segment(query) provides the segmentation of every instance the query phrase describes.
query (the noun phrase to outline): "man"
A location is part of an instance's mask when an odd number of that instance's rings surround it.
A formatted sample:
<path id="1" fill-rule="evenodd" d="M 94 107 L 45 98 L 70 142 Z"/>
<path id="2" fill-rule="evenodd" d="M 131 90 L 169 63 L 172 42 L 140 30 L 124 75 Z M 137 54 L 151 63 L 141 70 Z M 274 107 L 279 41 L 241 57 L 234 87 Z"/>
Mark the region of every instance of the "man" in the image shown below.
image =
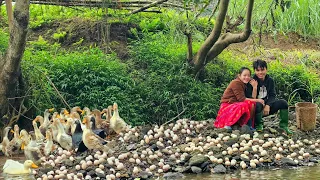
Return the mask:
<path id="1" fill-rule="evenodd" d="M 254 89 L 250 83 L 247 84 L 247 89 L 246 96 L 259 99 L 263 99 L 265 103 L 264 104 L 256 102 L 255 117 L 255 126 L 257 131 L 263 131 L 263 125 L 262 116 L 267 116 L 276 113 L 280 109 L 280 120 L 279 124 L 280 128 L 284 130 L 289 136 L 293 133 L 288 129 L 288 102 L 282 99 L 280 100 L 276 99 L 275 84 L 273 80 L 267 73 L 267 65 L 266 61 L 259 59 L 253 62 L 253 68 L 255 72 L 253 79 L 257 81 L 258 83 L 257 87 Z M 257 97 L 251 97 L 255 95 Z M 256 93 L 251 94 L 255 91 Z"/>

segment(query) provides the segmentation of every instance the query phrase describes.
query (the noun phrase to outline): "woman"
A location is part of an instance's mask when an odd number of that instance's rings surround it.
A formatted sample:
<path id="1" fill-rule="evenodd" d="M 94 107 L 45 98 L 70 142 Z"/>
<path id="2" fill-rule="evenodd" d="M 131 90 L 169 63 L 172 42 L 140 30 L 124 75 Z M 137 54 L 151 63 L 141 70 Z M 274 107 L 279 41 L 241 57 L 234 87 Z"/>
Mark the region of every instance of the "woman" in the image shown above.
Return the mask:
<path id="1" fill-rule="evenodd" d="M 247 124 L 251 116 L 252 116 L 256 101 L 257 102 L 264 103 L 264 100 L 258 99 L 246 98 L 245 93 L 246 84 L 250 82 L 253 87 L 257 87 L 257 81 L 251 79 L 251 73 L 250 69 L 246 67 L 242 67 L 239 71 L 237 78 L 230 82 L 223 95 L 220 102 L 221 102 L 220 109 L 217 116 L 216 120 L 213 125 L 218 128 L 222 128 L 231 129 L 231 126 L 237 123 L 241 126 Z"/>

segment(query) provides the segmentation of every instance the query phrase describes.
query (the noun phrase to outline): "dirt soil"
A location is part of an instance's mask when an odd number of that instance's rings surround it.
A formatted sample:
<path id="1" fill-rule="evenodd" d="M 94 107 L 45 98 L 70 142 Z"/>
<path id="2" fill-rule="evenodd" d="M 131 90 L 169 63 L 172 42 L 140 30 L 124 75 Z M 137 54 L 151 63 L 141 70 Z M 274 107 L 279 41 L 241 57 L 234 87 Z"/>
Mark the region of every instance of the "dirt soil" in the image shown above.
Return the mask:
<path id="1" fill-rule="evenodd" d="M 81 46 L 94 47 L 99 47 L 106 52 L 116 52 L 120 59 L 126 59 L 128 56 L 128 38 L 134 38 L 130 31 L 130 28 L 138 28 L 138 26 L 133 24 L 127 23 L 120 23 L 118 22 L 110 24 L 109 42 L 106 42 L 107 33 L 106 30 L 106 23 L 102 21 L 92 21 L 85 19 L 76 18 L 63 21 L 57 21 L 47 24 L 45 24 L 40 27 L 33 29 L 29 31 L 28 41 L 37 41 L 40 35 L 47 41 L 51 43 L 57 42 L 61 44 L 62 47 L 69 49 L 76 49 Z M 109 48 L 107 48 L 107 43 L 109 43 Z"/>
<path id="2" fill-rule="evenodd" d="M 243 42 L 244 43 L 233 44 L 229 46 L 230 49 L 239 48 L 245 48 L 249 46 L 257 46 L 255 47 L 262 46 L 268 49 L 278 49 L 286 51 L 287 50 L 295 50 L 293 49 L 302 50 L 311 49 L 316 50 L 320 50 L 320 40 L 315 38 L 305 38 L 296 33 L 289 33 L 287 34 L 279 34 L 275 35 L 269 34 L 263 34 L 261 37 L 261 41 L 259 34 L 252 34 L 247 41 Z"/>
<path id="3" fill-rule="evenodd" d="M 30 30 L 28 38 L 29 41 L 33 41 L 38 39 L 40 35 L 46 40 L 50 42 L 50 43 L 59 42 L 62 47 L 69 49 L 76 49 L 80 46 L 95 46 L 99 47 L 105 51 L 117 53 L 119 58 L 123 60 L 128 59 L 128 39 L 133 39 L 135 38 L 130 31 L 131 28 L 135 28 L 139 29 L 138 25 L 127 23 L 121 23 L 117 22 L 110 25 L 109 48 L 105 48 L 107 47 L 105 40 L 106 35 L 105 30 L 106 24 L 102 21 L 93 21 L 77 18 L 62 21 L 58 21 L 43 25 L 40 27 Z M 303 50 L 307 49 L 320 50 L 320 39 L 305 38 L 295 33 L 291 33 L 287 34 L 279 34 L 275 35 L 269 34 L 263 34 L 260 41 L 259 34 L 252 34 L 248 40 L 242 43 L 229 45 L 228 49 L 246 51 L 247 48 L 254 49 L 257 47 L 262 46 L 267 49 L 293 50 L 294 49 Z M 53 36 L 66 33 L 58 38 Z"/>

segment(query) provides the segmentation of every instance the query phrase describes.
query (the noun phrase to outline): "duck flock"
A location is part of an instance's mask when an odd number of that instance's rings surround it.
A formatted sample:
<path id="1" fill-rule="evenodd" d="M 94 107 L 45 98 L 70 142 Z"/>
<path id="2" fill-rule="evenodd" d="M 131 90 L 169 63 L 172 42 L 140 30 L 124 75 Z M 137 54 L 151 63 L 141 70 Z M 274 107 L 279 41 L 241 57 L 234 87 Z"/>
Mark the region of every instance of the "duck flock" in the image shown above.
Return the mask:
<path id="1" fill-rule="evenodd" d="M 104 110 L 91 110 L 87 108 L 74 107 L 69 111 L 63 109 L 59 112 L 54 112 L 54 109 L 46 109 L 43 116 L 37 116 L 32 123 L 35 130 L 28 132 L 24 129 L 20 131 L 18 125 L 5 128 L 1 149 L 4 155 L 10 157 L 23 153 L 27 159 L 24 164 L 8 159 L 3 168 L 3 172 L 9 174 L 20 174 L 31 173 L 38 179 L 132 179 L 136 178 L 145 179 L 164 176 L 168 179 L 183 177 L 183 173 L 225 173 L 239 169 L 249 169 L 313 165 L 318 162 L 320 153 L 320 139 L 303 139 L 287 137 L 271 132 L 248 134 L 239 130 L 235 130 L 231 132 L 226 132 L 213 128 L 213 120 L 195 121 L 187 119 L 180 119 L 173 123 L 135 127 L 131 127 L 119 116 L 118 105 L 115 103 Z M 12 139 L 7 138 L 10 132 L 14 134 Z"/>

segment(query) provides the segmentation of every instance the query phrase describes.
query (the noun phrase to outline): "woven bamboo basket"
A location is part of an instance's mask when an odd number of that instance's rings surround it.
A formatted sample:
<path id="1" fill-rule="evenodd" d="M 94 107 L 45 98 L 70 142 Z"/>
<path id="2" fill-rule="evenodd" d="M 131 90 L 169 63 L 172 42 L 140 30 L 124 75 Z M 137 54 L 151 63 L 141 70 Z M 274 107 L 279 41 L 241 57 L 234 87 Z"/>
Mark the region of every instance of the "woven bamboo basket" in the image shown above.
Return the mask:
<path id="1" fill-rule="evenodd" d="M 317 108 L 317 104 L 316 104 L 309 102 L 300 102 L 295 104 L 296 117 L 297 127 L 302 130 L 305 131 L 307 131 L 314 130 L 316 126 Z"/>

